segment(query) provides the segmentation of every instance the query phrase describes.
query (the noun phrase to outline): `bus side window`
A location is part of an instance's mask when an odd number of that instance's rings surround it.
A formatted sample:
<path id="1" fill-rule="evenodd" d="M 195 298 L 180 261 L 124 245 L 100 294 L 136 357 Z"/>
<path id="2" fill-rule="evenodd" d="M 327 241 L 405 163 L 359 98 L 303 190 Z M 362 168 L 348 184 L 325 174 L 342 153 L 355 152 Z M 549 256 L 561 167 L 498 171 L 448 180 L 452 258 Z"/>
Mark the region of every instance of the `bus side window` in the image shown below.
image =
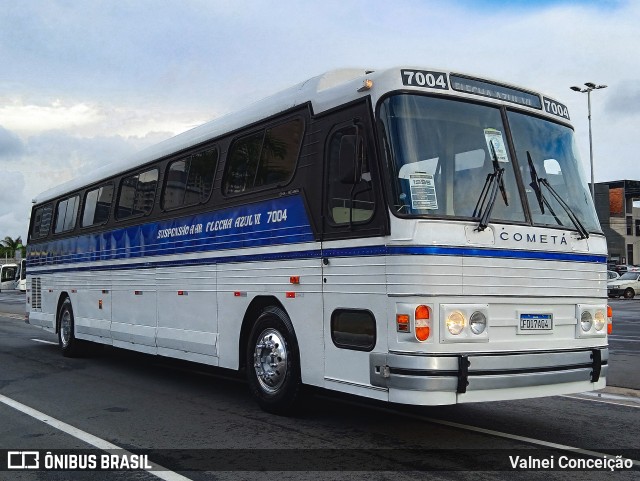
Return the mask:
<path id="1" fill-rule="evenodd" d="M 269 128 L 263 129 L 235 140 L 231 146 L 222 182 L 224 195 L 236 194 L 273 186 L 282 186 L 291 181 L 295 170 L 302 142 L 304 129 L 304 121 L 300 118 L 295 118 Z"/>
<path id="2" fill-rule="evenodd" d="M 36 208 L 33 214 L 34 220 L 31 235 L 31 239 L 37 239 L 45 237 L 48 235 L 53 215 L 53 204 L 50 203 Z"/>
<path id="3" fill-rule="evenodd" d="M 85 197 L 81 227 L 88 227 L 94 225 L 101 225 L 107 222 L 112 201 L 114 188 L 112 184 L 106 184 L 95 189 L 88 191 Z"/>
<path id="4" fill-rule="evenodd" d="M 340 225 L 367 222 L 372 218 L 374 211 L 374 197 L 371 185 L 371 177 L 364 139 L 358 133 L 356 126 L 350 126 L 335 131 L 330 138 L 328 148 L 328 173 L 327 204 L 328 216 L 332 223 Z"/>
<path id="5" fill-rule="evenodd" d="M 148 171 L 137 174 L 124 178 L 121 183 L 120 192 L 118 201 L 116 218 L 120 220 L 131 217 L 150 213 L 153 207 L 158 177 L 158 172 L 156 168 Z"/>
<path id="6" fill-rule="evenodd" d="M 171 162 L 168 167 L 162 195 L 162 209 L 174 209 L 206 202 L 210 196 L 218 160 L 218 149 L 214 148 L 207 151 L 197 153 L 186 158 Z"/>
<path id="7" fill-rule="evenodd" d="M 73 229 L 75 227 L 79 203 L 79 196 L 76 195 L 60 201 L 58 202 L 56 216 L 56 220 L 54 224 L 54 233 L 59 233 L 66 232 Z"/>

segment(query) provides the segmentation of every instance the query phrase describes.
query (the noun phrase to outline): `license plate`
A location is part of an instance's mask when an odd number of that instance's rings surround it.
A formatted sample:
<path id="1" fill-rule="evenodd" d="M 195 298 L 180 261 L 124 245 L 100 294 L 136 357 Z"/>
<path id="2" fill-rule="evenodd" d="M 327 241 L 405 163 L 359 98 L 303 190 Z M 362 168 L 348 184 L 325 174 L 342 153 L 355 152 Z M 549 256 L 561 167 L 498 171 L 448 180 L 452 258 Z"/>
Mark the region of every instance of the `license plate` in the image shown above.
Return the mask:
<path id="1" fill-rule="evenodd" d="M 524 334 L 547 333 L 551 333 L 553 329 L 553 318 L 552 314 L 520 314 L 518 329 L 518 333 Z"/>

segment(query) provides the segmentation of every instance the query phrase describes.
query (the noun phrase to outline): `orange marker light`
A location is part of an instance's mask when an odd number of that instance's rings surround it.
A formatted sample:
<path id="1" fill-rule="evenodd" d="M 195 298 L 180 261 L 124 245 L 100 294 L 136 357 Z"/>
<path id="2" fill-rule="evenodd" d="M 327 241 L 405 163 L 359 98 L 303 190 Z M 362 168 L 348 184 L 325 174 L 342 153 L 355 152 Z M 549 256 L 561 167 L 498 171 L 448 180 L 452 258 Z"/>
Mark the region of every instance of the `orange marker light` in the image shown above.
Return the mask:
<path id="1" fill-rule="evenodd" d="M 399 332 L 410 332 L 410 319 L 409 315 L 405 314 L 397 314 L 396 316 L 397 330 Z"/>
<path id="2" fill-rule="evenodd" d="M 612 321 L 613 315 L 611 306 L 607 305 L 607 333 L 608 335 L 612 334 Z"/>
<path id="3" fill-rule="evenodd" d="M 415 331 L 416 339 L 420 341 L 425 341 L 429 338 L 430 334 L 430 308 L 424 305 L 420 305 L 416 308 L 415 315 Z"/>
<path id="4" fill-rule="evenodd" d="M 290 276 L 290 283 L 293 284 L 300 284 L 300 276 Z"/>

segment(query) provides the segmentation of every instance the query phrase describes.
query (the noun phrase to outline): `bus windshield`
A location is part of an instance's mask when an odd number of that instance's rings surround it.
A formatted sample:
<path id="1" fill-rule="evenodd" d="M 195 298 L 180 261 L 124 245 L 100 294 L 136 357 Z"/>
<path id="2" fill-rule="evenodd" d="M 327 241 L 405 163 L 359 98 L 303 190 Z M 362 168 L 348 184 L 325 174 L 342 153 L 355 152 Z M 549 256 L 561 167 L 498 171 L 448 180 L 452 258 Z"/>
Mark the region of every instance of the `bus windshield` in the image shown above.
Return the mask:
<path id="1" fill-rule="evenodd" d="M 580 163 L 573 130 L 568 127 L 517 112 L 508 112 L 509 123 L 513 137 L 514 146 L 518 160 L 527 198 L 534 224 L 574 228 L 569 215 L 549 191 L 549 187 L 557 192 L 588 231 L 601 231 L 587 183 L 579 167 Z M 547 181 L 538 187 L 535 176 Z"/>
<path id="2" fill-rule="evenodd" d="M 478 219 L 483 213 L 483 197 L 496 181 L 499 188 L 491 214 L 491 220 L 506 222 L 525 222 L 525 215 L 516 177 L 520 174 L 535 224 L 575 229 L 575 223 L 549 190 L 549 185 L 566 201 L 570 209 L 588 231 L 600 231 L 593 204 L 580 172 L 571 129 L 545 120 L 514 112 L 508 112 L 509 126 L 512 130 L 519 169 L 515 166 L 510 154 L 508 134 L 499 107 L 477 104 L 459 100 L 412 95 L 396 95 L 383 100 L 380 111 L 385 155 L 391 176 L 391 207 L 399 216 L 447 216 Z M 542 201 L 531 176 L 527 153 L 534 161 L 538 178 L 547 180 L 541 182 Z"/>

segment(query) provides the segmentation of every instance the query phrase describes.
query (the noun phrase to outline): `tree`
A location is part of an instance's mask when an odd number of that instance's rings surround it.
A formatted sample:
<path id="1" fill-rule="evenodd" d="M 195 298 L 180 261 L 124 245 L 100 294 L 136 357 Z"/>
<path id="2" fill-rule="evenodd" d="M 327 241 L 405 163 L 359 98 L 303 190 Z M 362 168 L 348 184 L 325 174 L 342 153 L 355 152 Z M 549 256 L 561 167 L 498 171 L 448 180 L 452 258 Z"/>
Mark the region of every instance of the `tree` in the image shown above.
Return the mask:
<path id="1" fill-rule="evenodd" d="M 20 236 L 14 239 L 7 235 L 3 240 L 0 240 L 0 244 L 3 256 L 5 255 L 9 256 L 13 258 L 15 256 L 15 252 L 19 249 L 23 249 L 22 240 Z"/>

